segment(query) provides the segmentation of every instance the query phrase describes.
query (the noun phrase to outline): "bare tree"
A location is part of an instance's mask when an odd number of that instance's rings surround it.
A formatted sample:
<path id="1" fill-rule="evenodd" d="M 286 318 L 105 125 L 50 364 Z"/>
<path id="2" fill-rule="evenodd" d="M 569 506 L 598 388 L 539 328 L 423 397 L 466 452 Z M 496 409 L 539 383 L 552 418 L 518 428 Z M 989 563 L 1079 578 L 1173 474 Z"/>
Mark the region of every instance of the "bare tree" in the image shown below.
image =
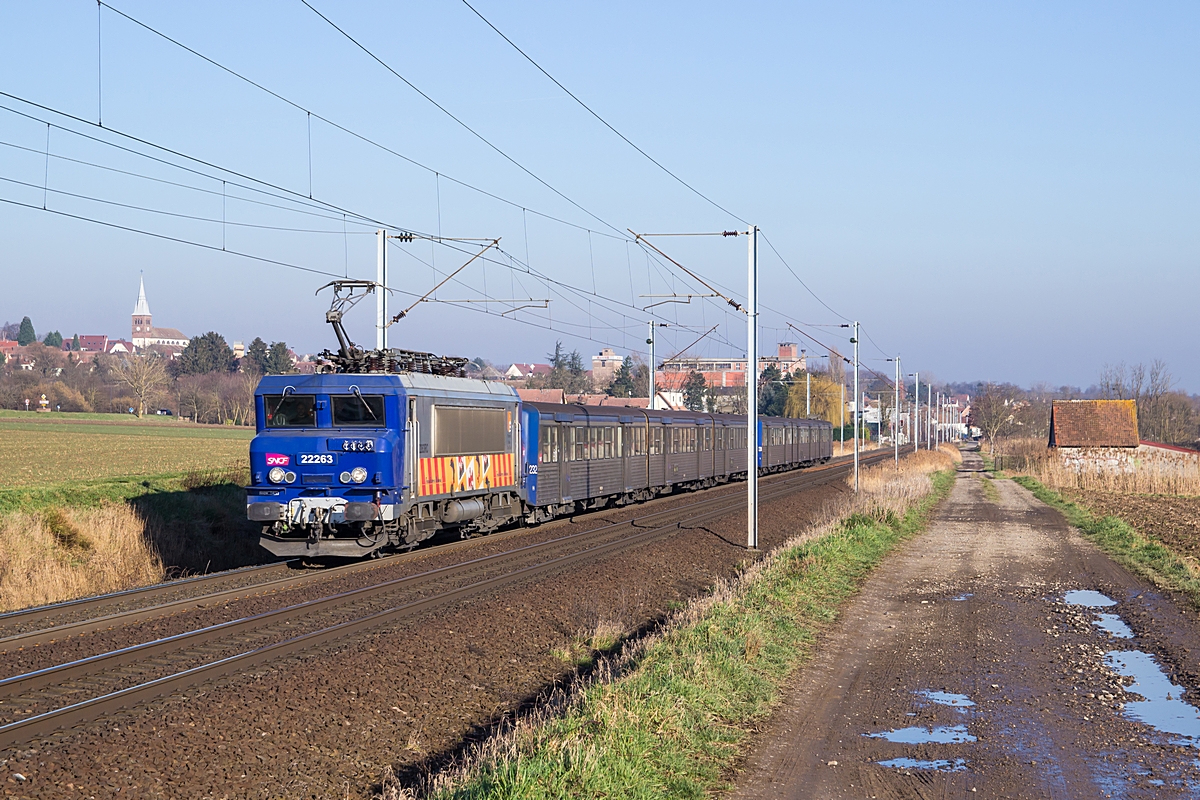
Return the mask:
<path id="1" fill-rule="evenodd" d="M 973 399 L 971 406 L 970 423 L 978 428 L 989 443 L 989 451 L 994 456 L 996 449 L 996 440 L 1008 434 L 1012 429 L 1016 420 L 1015 394 L 1010 386 L 987 383 L 982 385 L 980 390 Z"/>
<path id="2" fill-rule="evenodd" d="M 131 355 L 119 361 L 113 366 L 112 375 L 120 382 L 129 387 L 137 401 L 137 416 L 142 418 L 148 403 L 169 380 L 163 361 L 158 355 L 152 353 L 143 356 Z"/>

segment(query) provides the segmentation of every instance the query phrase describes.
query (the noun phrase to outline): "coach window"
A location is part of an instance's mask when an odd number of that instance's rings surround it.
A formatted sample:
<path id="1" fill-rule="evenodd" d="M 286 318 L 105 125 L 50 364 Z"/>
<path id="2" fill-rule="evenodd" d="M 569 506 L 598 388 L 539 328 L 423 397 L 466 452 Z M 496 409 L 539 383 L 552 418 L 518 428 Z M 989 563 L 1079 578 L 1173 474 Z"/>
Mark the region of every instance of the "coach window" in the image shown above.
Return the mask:
<path id="1" fill-rule="evenodd" d="M 643 427 L 628 427 L 625 432 L 625 452 L 627 456 L 641 456 L 646 454 L 645 441 L 646 429 Z"/>
<path id="2" fill-rule="evenodd" d="M 697 452 L 698 446 L 698 428 L 693 427 L 686 430 L 687 438 L 687 452 L 692 453 Z"/>
<path id="3" fill-rule="evenodd" d="M 559 459 L 558 434 L 559 430 L 557 426 L 549 425 L 540 425 L 539 459 L 540 463 L 556 463 Z"/>
<path id="4" fill-rule="evenodd" d="M 663 455 L 663 429 L 659 427 L 655 427 L 650 430 L 650 434 L 649 451 L 650 455 Z"/>
<path id="5" fill-rule="evenodd" d="M 702 428 L 703 440 L 702 450 L 706 452 L 712 451 L 713 447 L 713 429 L 707 425 Z"/>

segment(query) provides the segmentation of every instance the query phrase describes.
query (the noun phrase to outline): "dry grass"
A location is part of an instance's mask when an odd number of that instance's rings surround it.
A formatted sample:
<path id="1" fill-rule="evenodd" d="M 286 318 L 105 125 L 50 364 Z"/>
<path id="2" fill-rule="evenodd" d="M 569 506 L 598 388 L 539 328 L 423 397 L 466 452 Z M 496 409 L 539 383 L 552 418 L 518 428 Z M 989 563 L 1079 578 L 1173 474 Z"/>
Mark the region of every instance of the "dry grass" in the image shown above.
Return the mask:
<path id="1" fill-rule="evenodd" d="M 163 564 L 145 536 L 146 524 L 128 505 L 108 504 L 99 508 L 83 509 L 52 509 L 34 514 L 14 513 L 0 518 L 0 612 L 79 597 L 116 591 L 163 580 Z"/>
<path id="2" fill-rule="evenodd" d="M 1042 439 L 1014 439 L 1003 442 L 995 457 L 996 467 L 1012 473 L 1029 475 L 1049 488 L 1091 492 L 1109 492 L 1125 494 L 1146 494 L 1200 496 L 1200 458 L 1188 467 L 1174 462 L 1166 463 L 1142 458 L 1131 471 L 1097 467 L 1078 469 L 1062 464 Z"/>
<path id="3" fill-rule="evenodd" d="M 919 453 L 902 461 L 899 469 L 890 463 L 867 468 L 860 474 L 862 491 L 842 504 L 826 509 L 827 519 L 797 534 L 732 579 L 719 581 L 710 592 L 671 614 L 655 632 L 628 642 L 614 655 L 594 661 L 590 673 L 565 689 L 557 687 L 531 714 L 507 723 L 500 731 L 472 748 L 463 758 L 438 773 L 426 776 L 418 787 L 404 786 L 389 767 L 383 770 L 381 800 L 410 800 L 417 797 L 470 795 L 472 780 L 482 771 L 504 764 L 530 764 L 532 751 L 549 746 L 570 753 L 569 763 L 596 765 L 606 756 L 592 729 L 640 725 L 636 702 L 626 703 L 615 689 L 621 681 L 632 679 L 651 652 L 674 639 L 684 638 L 719 611 L 740 606 L 770 573 L 787 572 L 799 546 L 827 537 L 860 519 L 876 520 L 894 524 L 931 495 L 933 473 L 949 469 L 962 456 L 954 449 Z M 600 709 L 607 719 L 582 728 L 565 739 L 547 745 L 547 727 L 573 713 L 587 715 L 585 708 Z M 761 636 L 747 634 L 740 650 L 741 660 L 748 663 L 762 659 L 765 646 Z M 589 637 L 594 641 L 622 635 L 607 628 Z M 606 692 L 603 702 L 595 703 L 597 692 Z"/>

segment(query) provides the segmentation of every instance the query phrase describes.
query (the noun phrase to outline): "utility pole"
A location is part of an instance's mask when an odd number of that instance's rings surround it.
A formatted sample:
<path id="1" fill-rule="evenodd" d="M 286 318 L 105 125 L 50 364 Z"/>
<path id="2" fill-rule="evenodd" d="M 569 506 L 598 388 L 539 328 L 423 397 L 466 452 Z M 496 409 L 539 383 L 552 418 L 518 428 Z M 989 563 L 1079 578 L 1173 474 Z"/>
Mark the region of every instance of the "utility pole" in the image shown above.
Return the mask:
<path id="1" fill-rule="evenodd" d="M 859 426 L 861 399 L 859 379 L 859 323 L 854 321 L 854 335 L 851 341 L 854 348 L 854 386 L 855 390 L 854 431 L 854 480 L 855 492 L 859 493 Z"/>
<path id="2" fill-rule="evenodd" d="M 900 416 L 900 391 L 901 369 L 901 361 L 899 356 L 895 357 L 896 367 L 895 402 L 894 416 L 895 422 L 895 428 L 893 429 L 894 447 L 894 462 L 898 468 L 899 448 L 899 442 L 898 431 Z"/>
<path id="3" fill-rule="evenodd" d="M 919 372 L 914 372 L 913 376 L 915 380 L 914 399 L 913 422 L 914 453 L 919 452 L 919 430 L 920 426 L 919 401 Z"/>
<path id="4" fill-rule="evenodd" d="M 933 402 L 932 385 L 927 385 L 927 406 L 925 418 L 926 438 L 926 442 L 927 450 L 933 450 L 933 432 L 932 428 Z"/>
<path id="5" fill-rule="evenodd" d="M 757 240 L 758 227 L 751 225 L 748 230 L 748 314 L 747 372 L 747 465 L 747 546 L 751 549 L 758 549 L 758 455 L 759 451 L 758 436 L 757 388 L 759 374 L 757 360 L 758 273 Z"/>
<path id="6" fill-rule="evenodd" d="M 667 323 L 655 323 L 652 319 L 648 323 L 649 336 L 646 341 L 649 347 L 649 403 L 648 408 L 653 409 L 656 397 L 656 367 L 654 351 L 655 341 L 655 327 L 665 327 Z"/>
<path id="7" fill-rule="evenodd" d="M 844 436 L 845 414 L 845 401 L 844 397 L 845 393 L 845 389 L 844 374 L 841 383 L 841 425 L 839 434 L 840 450 L 840 455 L 844 455 Z"/>
<path id="8" fill-rule="evenodd" d="M 376 348 L 382 350 L 387 348 L 387 291 L 386 248 L 387 234 L 385 229 L 377 229 L 377 285 L 375 289 L 377 298 Z"/>
<path id="9" fill-rule="evenodd" d="M 807 366 L 806 369 L 806 418 L 811 418 L 811 373 L 807 371 Z"/>

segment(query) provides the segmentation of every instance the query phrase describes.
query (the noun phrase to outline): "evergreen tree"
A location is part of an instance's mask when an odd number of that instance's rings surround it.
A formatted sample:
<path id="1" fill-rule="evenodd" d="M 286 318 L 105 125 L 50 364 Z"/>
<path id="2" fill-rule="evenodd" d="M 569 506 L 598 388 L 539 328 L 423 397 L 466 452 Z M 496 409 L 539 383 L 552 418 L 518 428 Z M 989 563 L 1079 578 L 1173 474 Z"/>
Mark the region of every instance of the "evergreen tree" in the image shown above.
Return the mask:
<path id="1" fill-rule="evenodd" d="M 264 340 L 260 337 L 255 337 L 246 350 L 243 369 L 247 371 L 251 370 L 261 375 L 268 373 L 268 346 Z"/>
<path id="2" fill-rule="evenodd" d="M 61 348 L 64 339 L 59 331 L 53 331 L 46 334 L 43 342 L 47 347 Z"/>
<path id="3" fill-rule="evenodd" d="M 73 337 L 71 346 L 71 350 L 75 352 L 81 352 L 81 342 L 78 334 L 76 333 Z"/>
<path id="4" fill-rule="evenodd" d="M 37 340 L 33 325 L 29 317 L 25 316 L 21 321 L 19 331 L 17 337 L 17 341 L 20 346 L 27 346 Z"/>
<path id="5" fill-rule="evenodd" d="M 210 331 L 191 340 L 178 359 L 172 362 L 173 371 L 176 375 L 199 374 L 214 372 L 231 372 L 237 367 L 233 351 L 220 334 Z"/>
<path id="6" fill-rule="evenodd" d="M 769 365 L 761 372 L 759 391 L 759 414 L 766 416 L 784 416 L 788 393 L 788 387 L 782 384 L 783 375 L 775 365 Z"/>
<path id="7" fill-rule="evenodd" d="M 271 344 L 267 357 L 265 374 L 286 374 L 294 372 L 294 362 L 285 343 L 281 341 Z"/>
<path id="8" fill-rule="evenodd" d="M 704 411 L 707 383 L 703 375 L 692 369 L 683 385 L 684 407 L 692 411 Z"/>
<path id="9" fill-rule="evenodd" d="M 633 361 L 631 357 L 626 356 L 622 364 L 615 373 L 613 379 L 606 390 L 610 396 L 627 398 L 633 396 L 634 386 Z"/>

